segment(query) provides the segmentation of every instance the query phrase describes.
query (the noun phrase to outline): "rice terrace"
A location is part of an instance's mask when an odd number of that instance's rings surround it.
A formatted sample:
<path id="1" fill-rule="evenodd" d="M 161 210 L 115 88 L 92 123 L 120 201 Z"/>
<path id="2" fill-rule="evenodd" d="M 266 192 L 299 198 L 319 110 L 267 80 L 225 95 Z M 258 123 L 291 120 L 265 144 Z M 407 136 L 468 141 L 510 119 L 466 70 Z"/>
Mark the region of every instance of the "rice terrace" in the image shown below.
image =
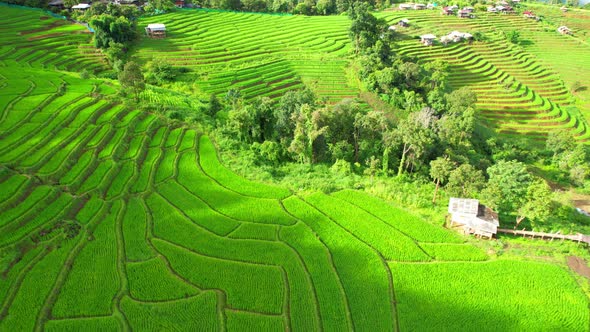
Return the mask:
<path id="1" fill-rule="evenodd" d="M 568 2 L 565 6 L 513 0 L 503 5 L 489 0 L 432 4 L 331 1 L 115 1 L 96 2 L 87 6 L 76 1 L 13 1 L 0 4 L 0 331 L 590 331 L 590 277 L 587 273 L 590 254 L 586 240 L 590 228 L 590 10 Z M 566 234 L 577 241 L 548 239 L 545 234 Z M 480 228 L 463 220 L 475 220 L 493 228 Z"/>

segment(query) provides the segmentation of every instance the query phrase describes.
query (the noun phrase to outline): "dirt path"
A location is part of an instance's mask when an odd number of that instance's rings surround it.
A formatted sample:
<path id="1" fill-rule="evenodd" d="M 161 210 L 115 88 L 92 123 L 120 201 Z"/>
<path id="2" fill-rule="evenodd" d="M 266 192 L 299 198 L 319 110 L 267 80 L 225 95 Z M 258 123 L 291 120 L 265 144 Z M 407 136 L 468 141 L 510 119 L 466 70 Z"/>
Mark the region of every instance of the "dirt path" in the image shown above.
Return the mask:
<path id="1" fill-rule="evenodd" d="M 582 209 L 586 211 L 590 211 L 590 195 L 585 195 L 579 194 L 572 192 L 572 201 L 575 207 L 577 207 Z"/>
<path id="2" fill-rule="evenodd" d="M 568 256 L 567 259 L 567 263 L 570 268 L 578 274 L 587 278 L 590 279 L 590 268 L 586 263 L 581 257 L 573 256 Z"/>

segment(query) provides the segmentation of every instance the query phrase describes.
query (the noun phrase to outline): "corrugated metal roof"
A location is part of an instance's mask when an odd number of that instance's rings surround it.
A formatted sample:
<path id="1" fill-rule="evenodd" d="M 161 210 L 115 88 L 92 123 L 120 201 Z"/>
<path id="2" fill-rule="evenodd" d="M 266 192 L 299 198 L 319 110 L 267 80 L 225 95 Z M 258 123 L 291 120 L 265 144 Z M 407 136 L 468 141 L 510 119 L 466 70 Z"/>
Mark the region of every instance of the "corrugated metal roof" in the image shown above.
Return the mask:
<path id="1" fill-rule="evenodd" d="M 475 199 L 453 198 L 453 196 L 450 200 L 448 210 L 449 213 L 455 213 L 470 214 L 477 217 L 478 211 L 479 201 Z"/>

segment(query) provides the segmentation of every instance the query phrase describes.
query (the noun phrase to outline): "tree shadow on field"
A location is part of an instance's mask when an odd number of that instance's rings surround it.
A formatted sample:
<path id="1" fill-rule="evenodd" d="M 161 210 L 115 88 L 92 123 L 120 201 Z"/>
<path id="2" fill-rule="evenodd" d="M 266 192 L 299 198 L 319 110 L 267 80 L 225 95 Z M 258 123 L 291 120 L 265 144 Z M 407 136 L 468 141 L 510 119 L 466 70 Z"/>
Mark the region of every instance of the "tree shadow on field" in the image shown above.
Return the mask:
<path id="1" fill-rule="evenodd" d="M 483 305 L 471 306 L 462 300 L 461 296 L 457 297 L 451 294 L 445 298 L 433 291 L 426 293 L 409 290 L 399 291 L 403 286 L 398 284 L 397 298 L 398 316 L 400 331 L 488 331 L 492 332 L 501 331 L 511 331 L 523 329 L 539 329 L 542 325 L 542 330 L 553 331 L 568 329 L 558 322 L 547 322 L 546 317 L 531 317 L 526 306 L 522 306 L 517 302 L 519 297 L 515 295 L 513 304 L 497 301 L 494 306 L 488 304 L 492 301 L 484 301 Z M 477 302 L 495 295 L 482 292 L 472 295 L 472 299 Z M 466 284 L 460 289 L 453 289 L 458 295 L 467 293 L 474 285 Z M 540 322 L 535 327 L 526 325 L 532 320 Z M 454 278 L 450 274 L 449 279 Z"/>
<path id="2" fill-rule="evenodd" d="M 436 269 L 430 270 L 433 265 L 448 266 L 453 262 L 431 263 L 410 262 L 406 264 L 392 264 L 391 268 L 394 294 L 394 299 L 387 301 L 388 293 L 382 289 L 386 270 L 383 265 L 379 265 L 379 270 L 371 269 L 370 265 L 356 266 L 347 270 L 356 270 L 352 280 L 345 281 L 347 274 L 340 272 L 336 263 L 336 269 L 345 290 L 355 329 L 363 330 L 371 327 L 378 330 L 371 322 L 392 315 L 394 310 L 397 320 L 391 330 L 410 331 L 508 331 L 527 329 L 531 330 L 560 331 L 574 328 L 562 325 L 559 317 L 545 317 L 544 303 L 534 303 L 537 290 L 523 282 L 514 292 L 514 296 L 504 295 L 497 296 L 498 292 L 510 293 L 511 289 L 505 290 L 501 280 L 514 280 L 520 278 L 515 271 L 496 271 L 492 268 L 483 270 L 473 269 L 473 276 L 468 276 L 464 282 L 457 281 L 454 273 L 481 264 L 489 264 L 489 262 L 457 263 L 463 265 L 448 270 L 448 274 L 437 273 Z M 358 256 L 364 254 L 352 248 L 347 249 L 344 242 L 339 247 L 331 250 L 331 256 L 342 264 L 355 264 L 359 261 Z M 362 296 L 354 297 L 346 286 L 362 284 L 365 291 Z M 365 298 L 368 308 L 363 309 L 366 316 L 359 320 L 359 303 L 353 303 L 357 298 Z M 496 284 L 487 283 L 487 287 L 478 287 L 477 280 L 490 278 L 501 281 Z M 548 285 L 540 291 L 545 293 L 553 291 Z M 389 308 L 385 303 L 394 303 L 395 308 Z M 315 287 L 321 287 L 322 283 L 316 283 Z M 568 323 L 572 324 L 575 320 L 569 319 Z M 414 273 L 422 268 L 424 272 Z M 471 271 L 461 272 L 468 275 Z M 378 278 L 370 277 L 378 274 Z"/>
<path id="3" fill-rule="evenodd" d="M 190 37 L 190 35 L 186 33 L 182 32 L 176 32 L 172 30 L 166 30 L 166 37 L 162 38 L 151 38 L 145 34 L 145 31 L 140 31 L 141 37 L 140 44 L 141 42 L 141 49 L 147 51 L 164 52 L 188 50 L 192 49 L 192 45 L 183 45 L 182 48 L 178 46 L 178 43 L 182 43 L 186 38 Z"/>

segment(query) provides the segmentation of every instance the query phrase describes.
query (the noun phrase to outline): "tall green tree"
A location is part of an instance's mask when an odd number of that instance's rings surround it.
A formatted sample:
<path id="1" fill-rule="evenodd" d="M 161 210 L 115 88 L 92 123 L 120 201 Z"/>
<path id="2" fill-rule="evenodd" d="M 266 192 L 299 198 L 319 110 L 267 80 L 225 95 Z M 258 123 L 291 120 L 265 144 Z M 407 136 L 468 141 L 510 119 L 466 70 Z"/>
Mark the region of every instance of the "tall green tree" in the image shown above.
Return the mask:
<path id="1" fill-rule="evenodd" d="M 407 156 L 411 153 L 413 158 L 420 158 L 424 153 L 429 145 L 433 143 L 435 139 L 435 135 L 433 129 L 436 120 L 431 109 L 426 108 L 421 111 L 410 113 L 406 119 L 401 120 L 394 132 L 395 139 L 401 147 L 401 152 L 400 163 L 398 169 L 398 176 L 401 176 L 406 166 Z"/>
<path id="2" fill-rule="evenodd" d="M 89 23 L 91 27 L 95 30 L 94 37 L 95 46 L 98 48 L 108 48 L 111 42 L 127 44 L 134 40 L 137 36 L 134 22 L 123 16 L 115 17 L 108 14 L 103 14 L 98 16 L 94 16 Z"/>
<path id="3" fill-rule="evenodd" d="M 372 185 L 374 177 L 378 172 L 379 170 L 379 166 L 381 162 L 379 159 L 374 156 L 371 156 L 370 158 L 366 160 L 365 164 L 367 167 L 364 171 L 363 173 L 370 176 L 370 181 Z"/>
<path id="4" fill-rule="evenodd" d="M 529 187 L 533 180 L 532 175 L 528 172 L 525 164 L 516 160 L 508 161 L 501 160 L 497 164 L 490 166 L 487 170 L 489 177 L 488 183 L 484 193 L 484 197 L 488 205 L 496 206 L 500 212 L 507 213 L 515 213 L 526 202 L 527 192 Z"/>
<path id="5" fill-rule="evenodd" d="M 485 178 L 482 171 L 477 169 L 471 165 L 466 163 L 453 170 L 449 174 L 448 182 L 445 188 L 448 193 L 455 196 L 472 198 L 477 197 L 485 185 Z"/>
<path id="6" fill-rule="evenodd" d="M 515 228 L 519 226 L 522 221 L 526 218 L 530 219 L 532 223 L 543 222 L 547 220 L 551 213 L 552 201 L 552 193 L 550 187 L 544 180 L 537 178 L 531 182 L 526 190 L 526 195 L 522 204 L 518 208 Z"/>
<path id="7" fill-rule="evenodd" d="M 379 38 L 380 34 L 386 31 L 386 26 L 385 21 L 379 20 L 369 12 L 370 7 L 368 3 L 364 2 L 353 2 L 348 9 L 348 16 L 352 21 L 349 30 L 349 35 L 353 42 L 357 54 L 375 45 L 375 44 Z"/>
<path id="8" fill-rule="evenodd" d="M 227 127 L 231 133 L 235 134 L 238 140 L 248 143 L 252 143 L 254 139 L 252 130 L 255 126 L 255 109 L 250 105 L 246 105 L 243 107 L 239 107 L 230 111 L 228 117 Z"/>
<path id="9" fill-rule="evenodd" d="M 433 197 L 432 203 L 435 204 L 438 190 L 439 190 L 439 185 L 447 180 L 451 172 L 455 168 L 454 162 L 450 161 L 448 157 L 438 157 L 438 158 L 430 162 L 430 174 L 431 178 L 435 181 L 435 189 Z"/>
<path id="10" fill-rule="evenodd" d="M 132 92 L 137 102 L 139 101 L 139 95 L 145 88 L 145 81 L 140 67 L 135 61 L 130 61 L 125 64 L 123 71 L 119 72 L 118 79 L 120 84 L 124 91 L 128 91 Z"/>
<path id="11" fill-rule="evenodd" d="M 304 105 L 308 105 L 314 108 L 316 103 L 315 96 L 312 91 L 308 89 L 303 89 L 305 90 L 291 91 L 284 94 L 279 101 L 278 105 L 273 110 L 273 117 L 274 121 L 273 125 L 274 139 L 280 143 L 286 149 L 288 148 L 293 138 L 295 127 L 295 123 L 292 119 L 294 114 L 300 111 L 301 107 Z"/>
<path id="12" fill-rule="evenodd" d="M 311 166 L 315 162 L 314 153 L 314 143 L 319 136 L 325 133 L 328 127 L 325 126 L 321 127 L 321 112 L 312 108 L 309 104 L 304 104 L 297 113 L 294 114 L 292 119 L 295 124 L 294 136 L 288 149 L 288 151 L 296 155 L 298 160 L 303 163 L 307 163 Z"/>
<path id="13" fill-rule="evenodd" d="M 551 131 L 548 135 L 546 142 L 546 148 L 553 153 L 554 158 L 560 154 L 564 152 L 573 150 L 575 146 L 575 140 L 572 131 L 567 129 L 561 129 L 557 130 Z"/>

